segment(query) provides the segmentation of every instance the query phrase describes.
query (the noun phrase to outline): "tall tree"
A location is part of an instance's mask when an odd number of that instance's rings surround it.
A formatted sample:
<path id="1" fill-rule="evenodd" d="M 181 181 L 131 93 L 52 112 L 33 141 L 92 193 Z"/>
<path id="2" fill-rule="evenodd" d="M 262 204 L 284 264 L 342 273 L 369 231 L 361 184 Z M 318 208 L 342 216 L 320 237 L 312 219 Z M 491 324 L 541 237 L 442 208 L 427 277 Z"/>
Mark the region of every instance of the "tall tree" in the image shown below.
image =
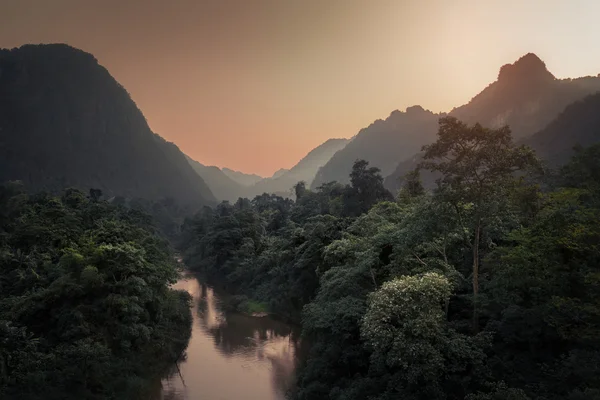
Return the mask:
<path id="1" fill-rule="evenodd" d="M 383 178 L 380 174 L 380 169 L 376 167 L 369 167 L 369 162 L 364 160 L 356 160 L 353 165 L 350 176 L 351 186 L 347 193 L 346 203 L 347 213 L 352 216 L 357 216 L 367 212 L 372 206 L 378 202 L 387 200 L 392 201 L 394 196 L 383 186 Z"/>
<path id="2" fill-rule="evenodd" d="M 507 126 L 497 129 L 484 128 L 479 124 L 469 126 L 453 117 L 440 118 L 438 136 L 436 143 L 423 147 L 425 161 L 418 167 L 441 173 L 442 177 L 437 180 L 436 198 L 452 205 L 463 232 L 466 245 L 471 249 L 472 257 L 473 325 L 473 330 L 478 331 L 478 318 L 479 273 L 481 256 L 480 249 L 483 235 L 501 214 L 508 212 L 508 196 L 516 186 L 524 184 L 523 176 L 517 176 L 518 172 L 539 168 L 539 162 L 531 149 L 525 146 L 514 146 L 510 130 Z"/>

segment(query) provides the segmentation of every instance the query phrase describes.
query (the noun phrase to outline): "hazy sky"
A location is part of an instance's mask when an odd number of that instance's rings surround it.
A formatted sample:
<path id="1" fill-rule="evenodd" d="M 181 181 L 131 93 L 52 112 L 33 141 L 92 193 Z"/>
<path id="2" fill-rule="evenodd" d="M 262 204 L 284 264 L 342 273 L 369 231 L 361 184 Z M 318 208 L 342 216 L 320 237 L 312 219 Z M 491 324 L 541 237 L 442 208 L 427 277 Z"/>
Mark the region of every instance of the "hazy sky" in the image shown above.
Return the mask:
<path id="1" fill-rule="evenodd" d="M 282 167 L 290 167 L 315 146 L 332 137 L 350 137 L 377 118 L 386 118 L 392 110 L 418 104 L 433 111 L 446 111 L 464 103 L 495 79 L 500 67 L 531 51 L 539 55 L 558 78 L 600 74 L 600 35 L 600 0 L 257 0 L 0 0 L 0 47 L 14 47 L 27 43 L 64 42 L 94 54 L 116 79 L 126 87 L 147 118 L 152 129 L 204 164 L 222 166 L 267 175 Z"/>

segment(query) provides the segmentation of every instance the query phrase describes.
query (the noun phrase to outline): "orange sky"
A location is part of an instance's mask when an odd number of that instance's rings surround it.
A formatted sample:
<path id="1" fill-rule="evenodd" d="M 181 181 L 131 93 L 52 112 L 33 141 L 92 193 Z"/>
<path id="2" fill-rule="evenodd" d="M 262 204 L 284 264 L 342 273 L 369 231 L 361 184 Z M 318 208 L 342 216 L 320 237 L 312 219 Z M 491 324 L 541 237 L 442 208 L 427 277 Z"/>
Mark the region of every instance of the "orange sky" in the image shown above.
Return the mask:
<path id="1" fill-rule="evenodd" d="M 267 175 L 282 167 L 289 168 L 314 147 L 331 137 L 350 137 L 377 118 L 386 118 L 392 110 L 418 104 L 433 111 L 445 111 L 464 103 L 495 79 L 500 66 L 534 51 L 557 77 L 593 75 L 600 73 L 600 53 L 596 48 L 600 32 L 600 0 L 413 0 L 163 0 L 0 0 L 0 47 L 14 47 L 26 43 L 64 42 L 92 53 L 125 86 L 147 118 L 152 129 L 202 163 Z"/>

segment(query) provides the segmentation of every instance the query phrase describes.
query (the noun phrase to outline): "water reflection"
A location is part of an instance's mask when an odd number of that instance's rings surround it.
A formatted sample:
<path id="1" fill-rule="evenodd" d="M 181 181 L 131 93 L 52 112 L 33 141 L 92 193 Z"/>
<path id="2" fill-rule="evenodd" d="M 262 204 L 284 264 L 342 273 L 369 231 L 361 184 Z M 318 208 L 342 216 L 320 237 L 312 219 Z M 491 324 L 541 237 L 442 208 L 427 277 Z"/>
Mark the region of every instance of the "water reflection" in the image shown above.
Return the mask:
<path id="1" fill-rule="evenodd" d="M 288 325 L 267 317 L 257 318 L 224 311 L 220 302 L 221 297 L 213 289 L 192 276 L 188 276 L 177 283 L 175 288 L 187 290 L 194 297 L 192 335 L 186 353 L 186 359 L 173 368 L 163 381 L 160 400 L 210 400 L 214 399 L 225 400 L 252 399 L 263 400 L 280 400 L 285 398 L 285 394 L 294 384 L 297 348 L 297 333 Z"/>

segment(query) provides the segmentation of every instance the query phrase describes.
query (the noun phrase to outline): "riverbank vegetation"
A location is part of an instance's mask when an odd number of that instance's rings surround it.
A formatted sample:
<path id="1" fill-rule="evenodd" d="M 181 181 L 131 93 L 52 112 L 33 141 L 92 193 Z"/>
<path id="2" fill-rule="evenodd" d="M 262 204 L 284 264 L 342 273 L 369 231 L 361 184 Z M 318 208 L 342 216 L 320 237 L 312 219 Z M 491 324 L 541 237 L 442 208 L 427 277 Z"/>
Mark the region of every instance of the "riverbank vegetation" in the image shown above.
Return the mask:
<path id="1" fill-rule="evenodd" d="M 91 189 L 89 195 L 69 188 L 59 197 L 43 193 L 29 195 L 18 182 L 0 186 L 0 398 L 25 400 L 79 399 L 142 399 L 152 379 L 160 375 L 167 366 L 178 358 L 185 348 L 189 339 L 191 319 L 188 293 L 169 289 L 179 275 L 166 241 L 159 238 L 149 216 L 137 210 L 113 205 L 101 200 L 101 191 Z"/>
<path id="2" fill-rule="evenodd" d="M 476 125 L 470 127 L 451 117 L 441 119 L 437 141 L 424 148 L 424 160 L 419 169 L 438 175 L 437 188 L 427 192 L 420 183 L 418 169 L 405 176 L 402 189 L 394 196 L 384 188 L 380 172 L 363 161 L 355 162 L 348 185 L 329 182 L 312 191 L 301 182 L 296 185 L 296 203 L 271 194 L 203 209 L 184 223 L 181 245 L 187 265 L 227 284 L 228 290 L 266 304 L 270 311 L 290 320 L 302 322 L 304 336 L 311 345 L 310 355 L 300 372 L 295 398 L 305 400 L 314 399 L 517 400 L 600 399 L 600 246 L 600 146 L 579 150 L 569 164 L 557 172 L 545 171 L 531 149 L 514 145 L 508 128 L 492 130 Z"/>

